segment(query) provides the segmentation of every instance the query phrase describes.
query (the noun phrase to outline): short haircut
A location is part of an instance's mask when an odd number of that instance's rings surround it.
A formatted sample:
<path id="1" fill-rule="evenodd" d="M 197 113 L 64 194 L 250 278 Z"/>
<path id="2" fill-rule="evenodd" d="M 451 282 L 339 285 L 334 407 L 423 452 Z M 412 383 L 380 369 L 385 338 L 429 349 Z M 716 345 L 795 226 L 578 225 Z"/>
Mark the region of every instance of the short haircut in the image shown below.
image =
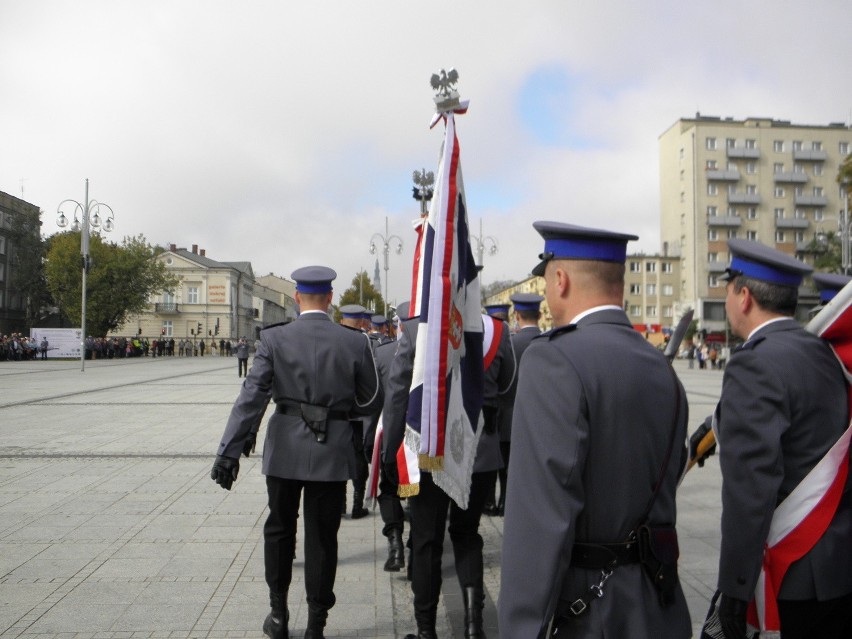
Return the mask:
<path id="1" fill-rule="evenodd" d="M 525 321 L 538 321 L 541 316 L 541 312 L 538 310 L 515 310 L 519 317 Z"/>
<path id="2" fill-rule="evenodd" d="M 599 292 L 620 298 L 623 296 L 625 268 L 624 263 L 595 260 L 565 260 L 569 267 L 574 273 L 585 277 L 598 288 Z"/>
<path id="3" fill-rule="evenodd" d="M 753 298 L 763 310 L 788 316 L 794 316 L 798 300 L 798 288 L 796 287 L 770 283 L 742 275 L 737 275 L 732 282 L 734 292 L 738 293 L 744 288 L 748 288 Z"/>

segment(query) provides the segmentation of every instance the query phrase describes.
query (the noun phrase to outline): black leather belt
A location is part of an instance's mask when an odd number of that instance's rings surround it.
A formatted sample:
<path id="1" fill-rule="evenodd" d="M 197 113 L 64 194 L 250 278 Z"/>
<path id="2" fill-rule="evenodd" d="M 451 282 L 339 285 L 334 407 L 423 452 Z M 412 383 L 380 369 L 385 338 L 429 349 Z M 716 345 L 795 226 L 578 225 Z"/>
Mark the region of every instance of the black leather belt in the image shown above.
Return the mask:
<path id="1" fill-rule="evenodd" d="M 575 543 L 573 546 L 570 566 L 575 568 L 597 570 L 610 569 L 616 565 L 621 565 L 640 562 L 639 544 L 635 541 L 609 544 Z"/>
<path id="2" fill-rule="evenodd" d="M 276 410 L 278 412 L 286 415 L 302 417 L 302 413 L 301 408 L 297 405 L 284 404 L 278 403 Z M 334 420 L 349 421 L 349 413 L 345 411 L 338 411 L 330 410 L 327 414 L 326 420 Z"/>

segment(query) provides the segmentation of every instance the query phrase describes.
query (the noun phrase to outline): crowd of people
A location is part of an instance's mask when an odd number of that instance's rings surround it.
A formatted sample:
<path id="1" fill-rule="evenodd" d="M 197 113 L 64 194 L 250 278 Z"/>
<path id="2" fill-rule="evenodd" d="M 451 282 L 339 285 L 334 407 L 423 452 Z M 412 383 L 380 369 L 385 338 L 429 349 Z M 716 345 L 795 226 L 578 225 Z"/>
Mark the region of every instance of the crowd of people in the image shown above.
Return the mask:
<path id="1" fill-rule="evenodd" d="M 9 335 L 3 335 L 0 339 L 0 361 L 11 361 L 34 360 L 42 356 L 40 344 L 35 338 L 25 336 L 18 333 L 13 333 Z"/>

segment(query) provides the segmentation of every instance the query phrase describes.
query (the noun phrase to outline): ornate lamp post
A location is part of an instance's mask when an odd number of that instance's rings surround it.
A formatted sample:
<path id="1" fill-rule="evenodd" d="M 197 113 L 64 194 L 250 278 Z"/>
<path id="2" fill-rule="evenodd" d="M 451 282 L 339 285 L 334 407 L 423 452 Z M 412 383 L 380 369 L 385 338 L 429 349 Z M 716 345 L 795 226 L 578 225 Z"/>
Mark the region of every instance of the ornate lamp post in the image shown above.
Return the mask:
<path id="1" fill-rule="evenodd" d="M 70 230 L 75 231 L 81 231 L 82 281 L 81 336 L 81 371 L 85 370 L 86 311 L 87 285 L 87 275 L 90 265 L 89 250 L 90 228 L 101 229 L 109 233 L 114 227 L 114 213 L 109 205 L 89 199 L 89 179 L 85 180 L 85 195 L 83 204 L 72 199 L 64 199 L 57 208 L 58 217 L 57 224 L 60 228 L 65 228 L 68 224 L 68 218 L 62 211 L 62 207 L 67 204 L 73 204 L 73 223 Z M 102 206 L 109 213 L 104 217 L 98 213 Z M 81 214 L 78 220 L 78 210 Z"/>
<path id="2" fill-rule="evenodd" d="M 369 250 L 370 254 L 375 254 L 377 250 L 376 239 L 380 241 L 383 247 L 383 266 L 385 274 L 384 283 L 385 292 L 383 314 L 387 316 L 388 299 L 387 301 L 388 288 L 389 254 L 391 243 L 396 240 L 396 253 L 401 255 L 403 247 L 402 239 L 396 235 L 389 235 L 388 228 L 388 219 L 386 216 L 386 227 L 385 234 L 374 233 L 371 239 Z"/>
<path id="3" fill-rule="evenodd" d="M 421 217 L 425 217 L 428 213 L 428 202 L 432 199 L 434 192 L 434 173 L 431 171 L 427 172 L 425 168 L 420 171 L 415 170 L 413 174 L 413 199 L 420 201 L 420 213 Z"/>
<path id="4" fill-rule="evenodd" d="M 476 250 L 478 258 L 477 262 L 479 266 L 483 266 L 483 255 L 487 244 L 489 255 L 495 255 L 498 251 L 498 245 L 496 239 L 490 236 L 484 236 L 482 228 L 482 219 L 480 219 L 480 232 L 479 236 L 472 236 L 471 238 L 476 244 Z"/>
<path id="5" fill-rule="evenodd" d="M 850 230 L 849 207 L 849 181 L 844 177 L 841 181 L 841 187 L 844 194 L 844 202 L 843 219 L 841 225 L 841 258 L 842 274 L 848 275 L 852 266 L 850 256 Z"/>

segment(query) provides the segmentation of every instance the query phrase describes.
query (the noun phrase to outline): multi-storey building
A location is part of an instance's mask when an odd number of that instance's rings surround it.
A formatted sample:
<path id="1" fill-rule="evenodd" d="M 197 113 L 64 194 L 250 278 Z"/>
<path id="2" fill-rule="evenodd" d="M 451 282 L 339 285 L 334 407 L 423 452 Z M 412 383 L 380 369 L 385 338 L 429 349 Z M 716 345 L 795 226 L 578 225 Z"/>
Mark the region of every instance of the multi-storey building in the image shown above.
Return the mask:
<path id="1" fill-rule="evenodd" d="M 684 306 L 693 306 L 701 327 L 712 331 L 723 330 L 725 325 L 724 297 L 725 289 L 719 278 L 728 263 L 727 240 L 733 238 L 756 240 L 807 261 L 809 248 L 821 234 L 837 230 L 845 204 L 845 196 L 836 180 L 839 166 L 852 149 L 852 130 L 841 122 L 824 126 L 798 125 L 766 118 L 734 119 L 696 115 L 695 119 L 680 119 L 659 137 L 660 166 L 661 239 L 664 253 L 680 258 L 681 276 L 676 295 Z M 806 302 L 812 290 L 807 283 L 799 298 Z"/>
<path id="2" fill-rule="evenodd" d="M 15 332 L 26 332 L 26 320 L 28 299 L 27 291 L 18 290 L 14 285 L 14 272 L 16 265 L 15 233 L 13 231 L 13 223 L 17 216 L 31 217 L 31 226 L 37 229 L 40 225 L 40 211 L 38 207 L 23 200 L 0 191 L 0 335 Z"/>

